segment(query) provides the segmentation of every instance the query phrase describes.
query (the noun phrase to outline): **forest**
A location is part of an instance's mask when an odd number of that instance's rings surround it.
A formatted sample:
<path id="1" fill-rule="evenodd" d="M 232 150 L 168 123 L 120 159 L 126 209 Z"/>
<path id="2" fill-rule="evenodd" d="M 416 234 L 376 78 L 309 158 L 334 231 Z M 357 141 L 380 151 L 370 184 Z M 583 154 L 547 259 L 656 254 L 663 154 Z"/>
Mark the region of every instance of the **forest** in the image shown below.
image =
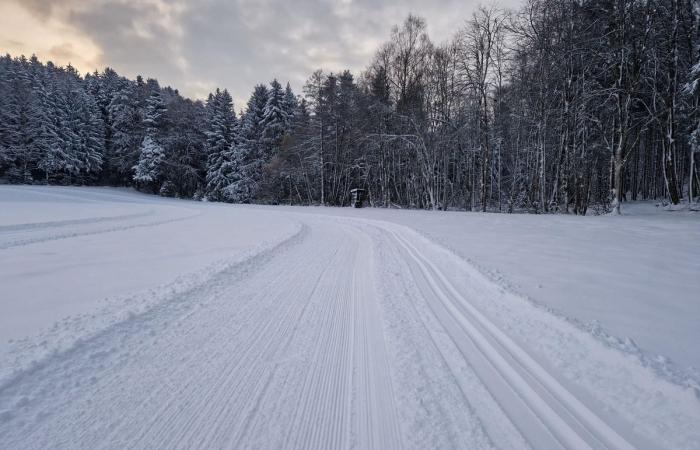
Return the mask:
<path id="1" fill-rule="evenodd" d="M 362 73 L 317 71 L 311 74 L 300 94 L 276 80 L 255 87 L 246 105 L 237 115 L 230 92 L 218 88 L 204 101 L 192 100 L 153 79 L 126 79 L 110 68 L 83 76 L 72 66 L 61 67 L 22 56 L 0 56 L 0 183 L 131 186 L 142 191 L 166 196 L 238 203 L 348 205 L 351 188 L 365 188 L 372 206 L 412 208 L 545 213 L 619 213 L 625 201 L 652 199 L 675 205 L 696 200 L 700 190 L 700 3 L 692 0 L 529 0 L 517 11 L 482 5 L 446 43 L 432 43 L 424 19 L 411 15 L 395 28 Z"/>

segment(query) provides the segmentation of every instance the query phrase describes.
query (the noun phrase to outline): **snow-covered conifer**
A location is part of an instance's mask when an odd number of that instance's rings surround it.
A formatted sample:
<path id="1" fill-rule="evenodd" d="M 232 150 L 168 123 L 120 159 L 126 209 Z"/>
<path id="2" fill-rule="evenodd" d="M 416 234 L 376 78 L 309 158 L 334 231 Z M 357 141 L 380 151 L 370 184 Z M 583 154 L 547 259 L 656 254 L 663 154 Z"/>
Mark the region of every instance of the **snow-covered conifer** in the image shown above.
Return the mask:
<path id="1" fill-rule="evenodd" d="M 118 177 L 123 178 L 129 173 L 139 157 L 139 145 L 143 139 L 143 130 L 134 86 L 129 80 L 120 80 L 119 85 L 108 106 L 108 111 L 111 123 L 110 132 L 110 144 L 111 148 L 110 165 Z"/>
<path id="2" fill-rule="evenodd" d="M 133 168 L 133 180 L 142 185 L 150 186 L 155 189 L 157 186 L 161 173 L 161 166 L 164 160 L 165 156 L 163 149 L 152 137 L 150 133 L 145 135 L 140 150 L 140 156 L 138 162 Z"/>
<path id="3" fill-rule="evenodd" d="M 288 99 L 286 97 L 285 92 L 279 82 L 275 78 L 270 85 L 269 95 L 263 112 L 264 124 L 263 138 L 267 147 L 269 157 L 278 151 L 279 144 L 283 135 L 289 128 L 290 119 L 287 104 Z"/>
<path id="4" fill-rule="evenodd" d="M 206 190 L 208 198 L 215 200 L 225 200 L 224 189 L 230 184 L 232 149 L 236 142 L 236 128 L 237 124 L 231 96 L 227 90 L 221 91 L 217 89 L 215 93 L 209 96 L 207 103 L 208 116 L 207 145 L 208 155 L 207 159 Z"/>
<path id="5" fill-rule="evenodd" d="M 284 107 L 288 121 L 287 126 L 287 131 L 291 128 L 293 120 L 296 115 L 298 111 L 299 103 L 297 98 L 294 94 L 289 83 L 287 83 L 285 91 L 284 102 Z"/>
<path id="6" fill-rule="evenodd" d="M 166 107 L 160 92 L 160 89 L 155 89 L 150 95 L 147 100 L 143 119 L 143 123 L 147 133 L 150 131 L 153 133 L 161 127 L 162 122 L 162 118 L 166 111 Z"/>

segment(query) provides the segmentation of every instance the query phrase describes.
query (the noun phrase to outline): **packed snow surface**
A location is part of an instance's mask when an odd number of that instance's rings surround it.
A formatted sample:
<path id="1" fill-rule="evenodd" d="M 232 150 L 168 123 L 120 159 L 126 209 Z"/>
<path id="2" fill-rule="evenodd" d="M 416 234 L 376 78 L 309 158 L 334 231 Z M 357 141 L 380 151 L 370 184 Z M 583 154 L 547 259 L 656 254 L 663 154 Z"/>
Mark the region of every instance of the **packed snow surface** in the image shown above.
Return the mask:
<path id="1" fill-rule="evenodd" d="M 692 366 L 699 362 L 700 222 L 692 213 L 657 211 L 651 204 L 631 209 L 629 217 L 565 217 L 314 208 L 236 206 L 164 199 L 116 189 L 0 186 L 0 447 L 5 448 L 609 448 L 700 448 L 700 395 Z"/>
<path id="2" fill-rule="evenodd" d="M 535 302 L 580 323 L 595 332 L 608 333 L 625 341 L 624 345 L 673 362 L 675 366 L 700 378 L 700 248 L 700 212 L 671 211 L 650 201 L 623 205 L 623 216 L 581 216 L 447 212 L 374 209 L 353 210 L 349 208 L 290 208 L 319 213 L 370 218 L 406 225 L 460 256 L 499 284 L 504 285 Z"/>

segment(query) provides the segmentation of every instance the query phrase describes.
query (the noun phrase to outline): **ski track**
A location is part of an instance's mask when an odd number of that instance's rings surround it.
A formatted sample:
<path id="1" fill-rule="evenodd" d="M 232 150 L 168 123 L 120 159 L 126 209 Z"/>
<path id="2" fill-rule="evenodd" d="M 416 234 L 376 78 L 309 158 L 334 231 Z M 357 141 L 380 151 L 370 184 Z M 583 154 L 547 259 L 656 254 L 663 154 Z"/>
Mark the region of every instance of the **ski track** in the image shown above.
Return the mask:
<path id="1" fill-rule="evenodd" d="M 81 203 L 96 203 L 103 204 L 106 202 L 116 202 L 122 204 L 150 204 L 163 205 L 163 199 L 146 194 L 126 195 L 122 192 L 117 191 L 116 193 L 109 188 L 102 192 L 96 189 L 86 190 L 80 187 L 68 186 L 51 186 L 50 192 L 43 186 L 34 186 L 30 185 L 20 186 L 7 185 L 2 188 L 22 193 L 34 193 L 42 197 L 46 197 L 55 199 L 60 202 L 61 199 Z"/>
<path id="2" fill-rule="evenodd" d="M 480 379 L 486 384 L 523 435 L 528 436 L 528 440 L 535 448 L 552 448 L 560 445 L 565 448 L 612 448 L 629 449 L 633 447 L 580 402 L 510 339 L 467 302 L 460 295 L 441 272 L 412 245 L 395 233 L 391 233 L 415 265 L 432 292 L 426 297 L 438 300 L 439 304 L 431 304 L 432 311 L 445 328 L 455 344 L 459 347 L 462 354 L 480 374 Z M 505 386 L 497 386 L 501 381 Z"/>
<path id="3" fill-rule="evenodd" d="M 64 227 L 78 225 L 125 220 L 144 217 L 149 215 L 153 215 L 154 210 L 150 210 L 142 213 L 127 214 L 123 215 L 99 217 L 93 217 L 81 219 L 72 219 L 56 221 L 39 222 L 7 225 L 0 225 L 0 234 L 4 234 L 9 232 L 28 231 L 32 231 L 40 229 Z"/>
<path id="4" fill-rule="evenodd" d="M 141 222 L 95 229 L 91 227 L 84 231 L 71 231 L 63 233 L 50 233 L 44 236 L 18 237 L 9 233 L 0 233 L 0 250 L 57 240 L 96 235 L 107 233 L 126 231 L 131 229 L 152 227 L 187 220 L 198 216 L 202 213 L 193 214 L 146 222 Z M 79 221 L 78 225 L 91 225 L 96 223 L 113 222 L 121 221 L 150 216 L 151 212 L 147 214 L 135 214 L 135 215 Z M 35 230 L 27 226 L 17 231 L 25 232 Z M 45 227 L 41 226 L 36 228 L 42 229 L 46 228 L 51 229 L 58 227 L 55 225 Z"/>
<path id="5" fill-rule="evenodd" d="M 222 272 L 205 285 L 138 316 L 129 319 L 19 375 L 0 388 L 0 441 L 11 448 L 132 448 L 239 448 L 243 447 L 294 448 L 393 448 L 401 443 L 391 391 L 384 376 L 387 363 L 373 297 L 358 279 L 370 280 L 373 275 L 365 260 L 371 259 L 370 241 L 366 237 L 346 238 L 358 231 L 346 225 L 332 228 L 314 227 L 293 243 L 241 274 L 234 270 Z M 336 240 L 340 245 L 328 245 L 329 240 Z"/>
<path id="6" fill-rule="evenodd" d="M 139 314 L 132 315 L 16 374 L 0 387 L 0 448 L 298 448 L 302 449 L 371 448 L 524 448 L 621 449 L 658 447 L 655 434 L 641 436 L 626 421 L 633 413 L 609 422 L 610 410 L 603 414 L 594 394 L 583 395 L 548 364 L 479 308 L 454 279 L 469 278 L 458 265 L 435 257 L 436 246 L 401 227 L 368 220 L 331 218 L 308 214 L 290 214 L 303 224 L 300 233 L 250 259 L 214 274 L 207 282 L 170 297 Z M 8 226 L 0 232 L 32 232 L 91 225 L 142 217 L 137 214 Z M 186 216 L 114 227 L 82 230 L 0 243 L 0 249 L 37 242 L 157 225 L 192 217 Z M 693 404 L 673 417 L 676 423 L 691 424 L 698 409 Z M 678 440 L 678 448 L 698 447 L 692 438 Z M 489 289 L 477 289 L 488 301 L 499 302 Z"/>

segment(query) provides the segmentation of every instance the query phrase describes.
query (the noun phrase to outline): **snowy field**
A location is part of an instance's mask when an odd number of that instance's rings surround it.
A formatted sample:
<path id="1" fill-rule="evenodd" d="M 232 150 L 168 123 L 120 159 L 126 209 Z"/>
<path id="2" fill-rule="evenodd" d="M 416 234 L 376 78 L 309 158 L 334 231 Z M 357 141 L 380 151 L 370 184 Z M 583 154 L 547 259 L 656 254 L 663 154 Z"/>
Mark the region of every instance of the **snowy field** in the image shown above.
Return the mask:
<path id="1" fill-rule="evenodd" d="M 0 186 L 0 448 L 546 448 L 700 448 L 700 245 L 700 214 L 663 211 L 651 204 L 633 205 L 623 217 L 577 217 L 326 208 L 238 206 L 164 199 L 119 189 Z"/>

